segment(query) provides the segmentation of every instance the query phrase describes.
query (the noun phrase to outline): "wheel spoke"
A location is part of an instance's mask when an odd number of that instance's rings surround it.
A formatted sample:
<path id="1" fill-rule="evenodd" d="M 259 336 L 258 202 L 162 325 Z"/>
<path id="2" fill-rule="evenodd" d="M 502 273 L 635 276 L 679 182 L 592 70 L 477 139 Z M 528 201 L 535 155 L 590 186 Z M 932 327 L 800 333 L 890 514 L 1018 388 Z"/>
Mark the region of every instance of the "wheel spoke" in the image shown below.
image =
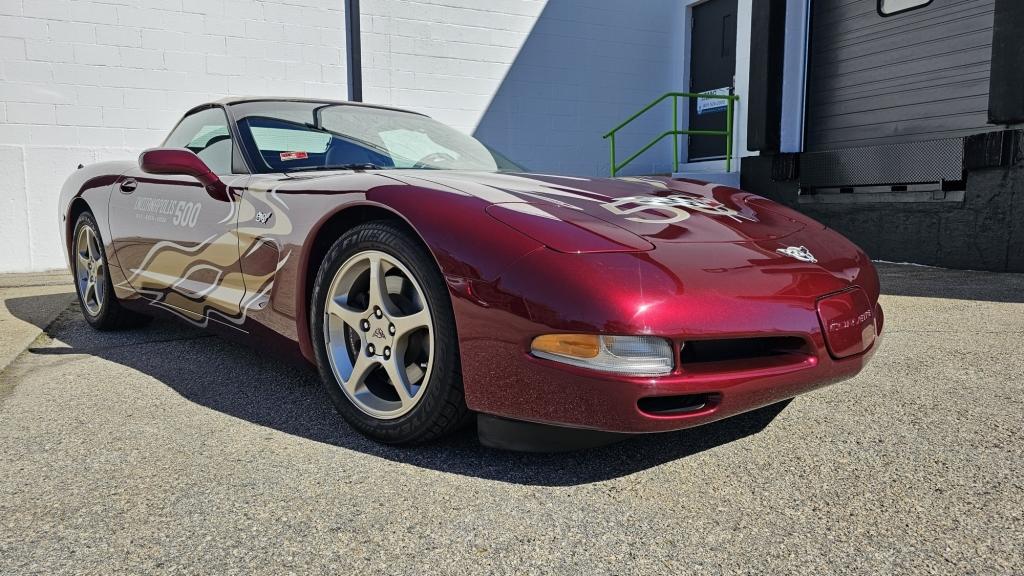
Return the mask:
<path id="1" fill-rule="evenodd" d="M 344 323 L 349 326 L 358 333 L 362 332 L 360 328 L 360 321 L 366 312 L 355 310 L 338 301 L 338 298 L 330 298 L 327 304 L 327 314 L 338 318 Z"/>
<path id="2" fill-rule="evenodd" d="M 89 266 L 91 262 L 88 255 L 88 251 L 84 254 L 81 252 L 77 252 L 77 257 L 78 261 L 79 271 L 82 272 L 88 273 Z"/>
<path id="3" fill-rule="evenodd" d="M 383 261 L 378 254 L 371 254 L 369 257 L 370 266 L 369 293 L 369 298 L 370 310 L 375 306 L 379 306 L 383 310 L 385 314 L 390 316 L 393 314 L 393 310 L 387 288 Z"/>
<path id="4" fill-rule="evenodd" d="M 101 253 L 98 246 L 98 240 L 91 228 L 86 228 L 87 232 L 87 246 L 90 260 L 97 262 L 102 259 Z"/>
<path id="5" fill-rule="evenodd" d="M 88 305 L 90 294 L 94 301 L 98 303 L 99 301 L 95 293 L 96 289 L 96 283 L 91 279 L 89 279 L 86 284 L 86 286 L 83 295 L 83 299 Z"/>
<path id="6" fill-rule="evenodd" d="M 367 376 L 368 376 L 377 363 L 375 359 L 367 356 L 364 351 L 360 350 L 357 354 L 351 373 L 348 378 L 344 383 L 344 387 L 350 394 L 355 395 L 364 384 Z"/>
<path id="7" fill-rule="evenodd" d="M 431 321 L 429 313 L 425 309 L 406 316 L 392 317 L 392 322 L 395 326 L 395 333 L 394 337 L 396 341 L 401 339 L 407 336 L 414 331 L 424 328 L 430 329 Z"/>
<path id="8" fill-rule="evenodd" d="M 408 405 L 412 400 L 409 383 L 405 368 L 399 364 L 400 361 L 398 356 L 394 356 L 390 361 L 385 361 L 383 365 L 391 382 L 395 389 L 403 406 Z"/>

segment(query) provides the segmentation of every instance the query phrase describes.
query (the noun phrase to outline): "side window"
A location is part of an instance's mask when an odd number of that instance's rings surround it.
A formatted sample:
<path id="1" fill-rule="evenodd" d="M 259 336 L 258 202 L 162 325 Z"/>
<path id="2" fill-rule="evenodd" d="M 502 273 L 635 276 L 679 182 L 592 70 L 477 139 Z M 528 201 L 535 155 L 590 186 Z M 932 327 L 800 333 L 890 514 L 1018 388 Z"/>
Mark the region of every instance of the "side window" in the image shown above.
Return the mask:
<path id="1" fill-rule="evenodd" d="M 182 120 L 165 141 L 164 146 L 168 147 L 187 148 L 194 152 L 217 174 L 231 174 L 233 144 L 230 135 L 227 118 L 223 110 L 219 108 L 209 108 L 190 115 Z"/>

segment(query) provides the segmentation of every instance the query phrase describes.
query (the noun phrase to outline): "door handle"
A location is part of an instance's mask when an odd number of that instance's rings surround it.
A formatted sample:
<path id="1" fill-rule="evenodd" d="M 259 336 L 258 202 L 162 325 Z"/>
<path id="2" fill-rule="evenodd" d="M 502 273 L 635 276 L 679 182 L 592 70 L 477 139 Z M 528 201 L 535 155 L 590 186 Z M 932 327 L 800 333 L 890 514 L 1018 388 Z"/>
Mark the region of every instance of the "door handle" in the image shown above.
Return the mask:
<path id="1" fill-rule="evenodd" d="M 137 185 L 137 181 L 133 178 L 129 178 L 121 182 L 120 186 L 120 190 L 124 193 L 131 193 L 136 189 Z"/>

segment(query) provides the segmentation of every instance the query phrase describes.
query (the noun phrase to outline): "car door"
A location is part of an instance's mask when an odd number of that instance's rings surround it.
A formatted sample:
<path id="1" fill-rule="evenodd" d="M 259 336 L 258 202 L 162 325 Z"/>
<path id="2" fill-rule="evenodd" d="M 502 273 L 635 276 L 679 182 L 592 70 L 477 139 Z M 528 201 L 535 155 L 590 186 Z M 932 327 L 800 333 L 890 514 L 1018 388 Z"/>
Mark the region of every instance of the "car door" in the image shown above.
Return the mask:
<path id="1" fill-rule="evenodd" d="M 185 117 L 171 133 L 163 146 L 173 148 L 187 148 L 195 152 L 226 185 L 227 194 L 211 194 L 195 177 L 183 175 L 147 174 L 138 167 L 123 175 L 116 185 L 109 205 L 110 227 L 116 258 L 130 287 L 154 304 L 195 323 L 205 326 L 210 319 L 229 325 L 241 323 L 240 302 L 244 293 L 236 231 L 240 188 L 249 176 L 232 174 L 233 142 L 225 111 L 217 106 L 196 111 Z"/>

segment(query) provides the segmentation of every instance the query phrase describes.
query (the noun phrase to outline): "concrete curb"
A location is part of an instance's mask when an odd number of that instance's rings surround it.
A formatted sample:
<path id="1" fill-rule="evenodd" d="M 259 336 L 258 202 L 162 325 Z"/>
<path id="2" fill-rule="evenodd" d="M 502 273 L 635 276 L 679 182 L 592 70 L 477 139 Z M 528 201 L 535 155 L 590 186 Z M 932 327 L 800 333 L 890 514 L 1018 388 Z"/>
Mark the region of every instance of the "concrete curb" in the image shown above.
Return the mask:
<path id="1" fill-rule="evenodd" d="M 35 341 L 56 318 L 74 302 L 75 294 L 71 277 L 64 271 L 30 274 L 0 274 L 0 372 L 4 371 L 17 357 Z"/>

